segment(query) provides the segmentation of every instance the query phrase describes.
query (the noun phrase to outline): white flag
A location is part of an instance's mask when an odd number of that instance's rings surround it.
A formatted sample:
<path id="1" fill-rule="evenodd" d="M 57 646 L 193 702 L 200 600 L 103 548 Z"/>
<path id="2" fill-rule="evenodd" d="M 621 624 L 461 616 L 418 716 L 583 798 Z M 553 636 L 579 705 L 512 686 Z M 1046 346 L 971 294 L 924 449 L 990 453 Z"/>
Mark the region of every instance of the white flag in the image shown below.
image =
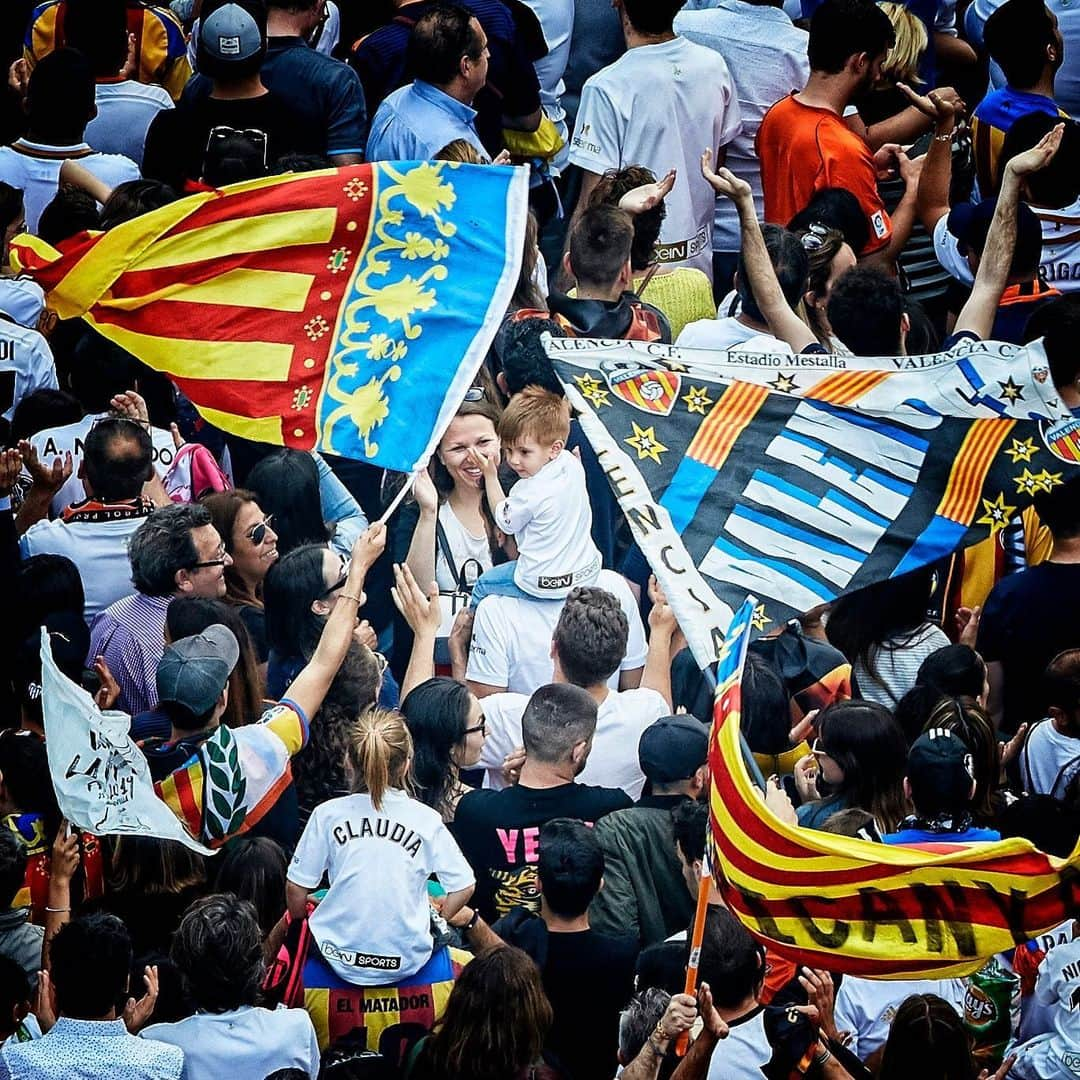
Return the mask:
<path id="1" fill-rule="evenodd" d="M 117 711 L 101 712 L 89 694 L 63 675 L 53 661 L 47 630 L 41 629 L 42 697 L 46 745 L 51 776 L 61 812 L 74 827 L 96 835 L 142 835 L 178 841 L 203 854 L 215 853 L 196 841 L 164 802 L 157 797 L 145 757 L 129 735 L 130 716 Z"/>

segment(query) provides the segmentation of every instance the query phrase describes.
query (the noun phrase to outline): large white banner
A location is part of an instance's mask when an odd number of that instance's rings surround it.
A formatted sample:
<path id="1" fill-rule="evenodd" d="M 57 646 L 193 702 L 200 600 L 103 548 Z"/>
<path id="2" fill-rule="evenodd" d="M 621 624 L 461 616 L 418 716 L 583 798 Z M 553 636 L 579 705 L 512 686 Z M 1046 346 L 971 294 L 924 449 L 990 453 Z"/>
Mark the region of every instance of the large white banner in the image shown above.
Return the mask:
<path id="1" fill-rule="evenodd" d="M 53 660 L 47 630 L 41 629 L 42 698 L 47 751 L 50 771 L 60 810 L 72 826 L 96 835 L 142 835 L 178 841 L 205 855 L 214 852 L 196 841 L 164 802 L 157 798 L 145 756 L 129 736 L 130 716 L 116 711 L 102 712 L 88 693 L 63 675 Z"/>

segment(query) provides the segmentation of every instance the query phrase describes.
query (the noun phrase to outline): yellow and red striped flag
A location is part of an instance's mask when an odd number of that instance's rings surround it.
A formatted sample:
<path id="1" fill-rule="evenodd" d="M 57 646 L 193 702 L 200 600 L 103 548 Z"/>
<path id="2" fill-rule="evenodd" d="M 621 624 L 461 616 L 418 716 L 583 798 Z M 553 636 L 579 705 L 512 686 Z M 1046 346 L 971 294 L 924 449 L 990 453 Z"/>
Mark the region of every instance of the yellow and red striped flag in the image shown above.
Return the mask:
<path id="1" fill-rule="evenodd" d="M 342 455 L 407 472 L 424 464 L 482 364 L 517 281 L 527 217 L 527 171 L 521 168 L 460 165 L 444 162 L 381 162 L 256 180 L 184 198 L 101 233 L 85 233 L 56 249 L 29 235 L 12 243 L 12 263 L 47 289 L 49 307 L 62 318 L 82 317 L 101 334 L 172 378 L 210 424 L 251 440 Z"/>
<path id="2" fill-rule="evenodd" d="M 1080 912 L 1080 844 L 1067 860 L 1050 857 L 1022 839 L 973 844 L 937 844 L 910 848 L 848 838 L 783 823 L 767 808 L 744 763 L 740 743 L 741 677 L 756 601 L 749 597 L 730 622 L 718 665 L 714 720 L 710 742 L 710 864 L 722 897 L 739 919 L 771 948 L 797 962 L 857 976 L 875 978 L 947 978 L 971 973 L 990 957 L 1037 936 Z"/>

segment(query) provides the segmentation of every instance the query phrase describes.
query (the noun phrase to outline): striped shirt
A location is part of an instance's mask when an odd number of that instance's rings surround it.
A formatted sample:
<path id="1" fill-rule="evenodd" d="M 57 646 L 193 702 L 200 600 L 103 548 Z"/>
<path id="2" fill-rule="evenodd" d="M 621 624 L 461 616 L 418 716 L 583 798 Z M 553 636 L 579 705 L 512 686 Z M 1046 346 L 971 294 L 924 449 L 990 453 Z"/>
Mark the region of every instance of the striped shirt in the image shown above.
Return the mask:
<path id="1" fill-rule="evenodd" d="M 103 656 L 121 691 L 116 708 L 133 715 L 150 710 L 157 705 L 156 669 L 164 650 L 164 630 L 167 609 L 172 597 L 150 596 L 137 592 L 115 602 L 97 616 L 91 626 L 90 662 L 98 655 Z"/>

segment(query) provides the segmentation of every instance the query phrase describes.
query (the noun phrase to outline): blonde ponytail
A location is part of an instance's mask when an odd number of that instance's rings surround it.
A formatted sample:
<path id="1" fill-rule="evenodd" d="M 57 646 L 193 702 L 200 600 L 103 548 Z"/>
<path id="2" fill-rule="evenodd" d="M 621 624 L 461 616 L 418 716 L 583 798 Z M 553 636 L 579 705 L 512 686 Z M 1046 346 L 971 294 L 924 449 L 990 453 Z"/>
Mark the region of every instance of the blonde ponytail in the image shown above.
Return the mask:
<path id="1" fill-rule="evenodd" d="M 377 707 L 371 707 L 360 714 L 352 729 L 346 751 L 347 761 L 353 776 L 353 791 L 368 793 L 376 810 L 380 812 L 387 789 L 403 787 L 408 764 L 412 754 L 412 741 L 404 720 L 398 713 Z"/>

